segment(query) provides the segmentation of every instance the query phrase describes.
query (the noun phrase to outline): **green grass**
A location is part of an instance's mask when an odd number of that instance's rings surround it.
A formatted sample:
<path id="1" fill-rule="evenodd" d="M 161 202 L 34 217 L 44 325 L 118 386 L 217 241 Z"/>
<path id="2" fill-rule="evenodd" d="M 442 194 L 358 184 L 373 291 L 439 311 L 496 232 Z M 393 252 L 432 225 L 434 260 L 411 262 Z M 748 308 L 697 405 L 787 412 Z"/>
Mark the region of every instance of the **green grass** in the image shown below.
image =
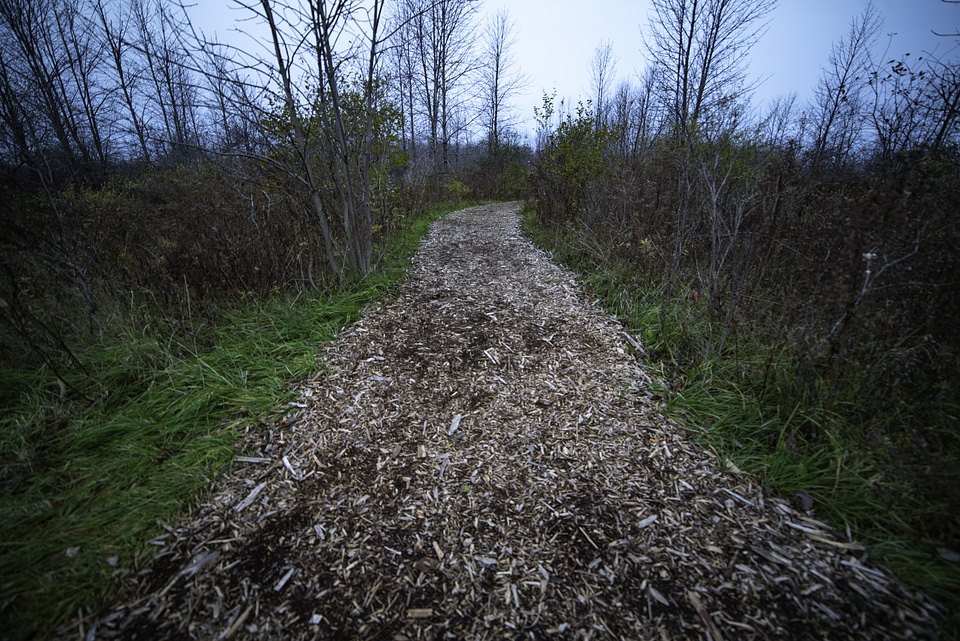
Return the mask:
<path id="1" fill-rule="evenodd" d="M 810 381 L 801 379 L 796 357 L 787 349 L 742 337 L 718 359 L 711 348 L 717 339 L 701 300 L 680 286 L 668 298 L 656 278 L 645 278 L 635 267 L 619 262 L 607 252 L 595 252 L 562 232 L 541 228 L 530 214 L 524 220 L 525 232 L 562 262 L 577 271 L 590 292 L 633 333 L 642 339 L 648 363 L 667 383 L 660 389 L 666 413 L 697 430 L 699 443 L 787 499 L 802 491 L 814 498 L 818 516 L 831 522 L 841 533 L 848 528 L 866 546 L 869 557 L 888 568 L 909 585 L 923 590 L 946 606 L 949 615 L 942 623 L 942 638 L 955 638 L 960 628 L 960 565 L 940 558 L 937 547 L 960 550 L 960 519 L 949 495 L 960 485 L 956 424 L 957 408 L 946 403 L 933 408 L 905 393 L 898 410 L 885 419 L 858 404 L 858 391 L 865 382 L 852 375 L 834 390 L 820 377 L 811 382 L 816 393 L 810 394 Z M 905 432 L 897 420 L 923 411 L 928 432 L 942 437 L 938 460 L 908 461 L 909 441 L 885 445 L 870 434 L 893 434 Z"/>
<path id="2" fill-rule="evenodd" d="M 148 328 L 116 327 L 112 339 L 77 350 L 86 372 L 69 375 L 64 387 L 49 370 L 0 370 L 0 454 L 2 461 L 0 496 L 0 614 L 6 639 L 42 638 L 59 625 L 100 609 L 116 591 L 122 578 L 150 552 L 146 542 L 161 533 L 160 523 L 171 523 L 186 512 L 232 464 L 241 427 L 276 416 L 291 397 L 291 384 L 317 371 L 320 344 L 331 339 L 339 328 L 356 319 L 361 309 L 404 278 L 410 255 L 432 221 L 455 208 L 436 208 L 395 233 L 373 275 L 335 292 L 279 294 L 272 300 L 246 302 L 241 308 L 221 313 L 218 323 L 188 332 L 168 322 L 152 319 Z"/>
<path id="3" fill-rule="evenodd" d="M 960 629 L 957 616 L 960 599 L 960 567 L 939 557 L 937 547 L 957 548 L 956 516 L 947 502 L 932 494 L 919 495 L 917 474 L 897 474 L 881 459 L 881 452 L 870 446 L 864 438 L 865 426 L 840 412 L 796 400 L 792 394 L 780 395 L 775 389 L 760 396 L 754 382 L 743 375 L 743 361 L 728 360 L 704 363 L 687 373 L 683 391 L 668 394 L 666 412 L 686 424 L 701 427 L 700 442 L 787 499 L 802 491 L 814 498 L 818 516 L 827 520 L 841 533 L 848 528 L 867 549 L 870 558 L 888 568 L 909 585 L 923 590 L 946 606 L 951 614 L 943 625 L 944 635 Z M 778 362 L 763 364 L 779 369 L 780 378 L 788 378 L 796 365 L 785 356 Z M 939 528 L 926 528 L 934 517 L 946 514 L 952 521 Z M 953 471 L 952 483 L 959 481 Z"/>

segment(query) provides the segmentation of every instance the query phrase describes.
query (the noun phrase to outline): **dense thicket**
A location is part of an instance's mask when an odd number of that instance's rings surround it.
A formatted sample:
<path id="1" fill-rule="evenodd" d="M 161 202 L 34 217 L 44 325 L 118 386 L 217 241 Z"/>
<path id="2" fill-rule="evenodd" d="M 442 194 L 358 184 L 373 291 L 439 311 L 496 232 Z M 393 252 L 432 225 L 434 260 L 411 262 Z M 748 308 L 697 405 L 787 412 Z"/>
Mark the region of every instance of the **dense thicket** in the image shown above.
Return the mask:
<path id="1" fill-rule="evenodd" d="M 774 102 L 765 113 L 752 110 L 742 77 L 743 45 L 752 41 L 770 3 L 675 0 L 654 3 L 651 67 L 639 87 L 624 84 L 599 108 L 589 102 L 569 114 L 548 95 L 539 110 L 539 162 L 533 182 L 533 205 L 539 225 L 550 233 L 556 249 L 591 272 L 618 273 L 603 293 L 622 312 L 644 318 L 652 363 L 668 363 L 679 393 L 695 380 L 703 397 L 729 396 L 744 425 L 728 439 L 733 452 L 756 453 L 746 442 L 811 467 L 818 457 L 826 460 L 819 499 L 835 494 L 849 470 L 861 470 L 869 504 L 896 508 L 869 516 L 893 538 L 923 539 L 932 559 L 937 545 L 956 549 L 960 495 L 954 470 L 960 450 L 960 336 L 955 321 L 960 313 L 960 58 L 915 56 L 876 61 L 873 48 L 881 19 L 872 7 L 853 20 L 849 35 L 835 46 L 813 98 L 805 105 L 790 97 Z M 695 418 L 708 429 L 723 422 L 713 405 Z M 729 73 L 717 75 L 707 72 L 712 55 Z M 776 476 L 769 460 L 758 473 Z M 655 305 L 658 315 L 636 311 Z M 860 516 L 839 514 L 853 523 Z"/>

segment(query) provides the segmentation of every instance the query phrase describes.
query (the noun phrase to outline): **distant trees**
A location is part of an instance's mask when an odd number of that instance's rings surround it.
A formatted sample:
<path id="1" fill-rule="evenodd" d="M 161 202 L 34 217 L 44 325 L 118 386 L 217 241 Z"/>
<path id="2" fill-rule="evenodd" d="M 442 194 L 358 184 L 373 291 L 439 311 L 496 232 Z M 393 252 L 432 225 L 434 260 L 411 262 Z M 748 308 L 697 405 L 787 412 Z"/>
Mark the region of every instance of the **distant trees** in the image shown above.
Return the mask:
<path id="1" fill-rule="evenodd" d="M 7 150 L 6 164 L 16 160 L 27 166 L 75 170 L 79 166 L 103 165 L 139 157 L 145 160 L 172 153 L 189 154 L 203 143 L 196 85 L 196 70 L 190 63 L 181 38 L 186 19 L 177 6 L 157 0 L 1 0 L 0 9 L 0 95 L 3 102 L 2 147 Z"/>
<path id="2" fill-rule="evenodd" d="M 852 21 L 848 34 L 833 47 L 812 100 L 804 106 L 794 95 L 774 101 L 764 113 L 749 110 L 750 83 L 746 75 L 747 51 L 762 33 L 776 0 L 654 0 L 645 39 L 651 61 L 639 87 L 626 83 L 608 92 L 609 49 L 599 47 L 591 60 L 595 109 L 591 113 L 599 138 L 583 131 L 584 113 L 558 119 L 550 97 L 538 111 L 540 161 L 535 183 L 537 212 L 542 222 L 568 231 L 589 247 L 595 242 L 582 238 L 592 233 L 605 234 L 663 275 L 659 283 L 668 298 L 690 278 L 718 334 L 706 354 L 712 357 L 727 348 L 743 302 L 764 272 L 777 270 L 773 257 L 788 258 L 768 243 L 780 241 L 796 248 L 804 243 L 785 240 L 795 222 L 801 197 L 820 198 L 802 187 L 803 181 L 862 180 L 868 170 L 891 172 L 903 181 L 914 180 L 896 171 L 919 171 L 918 158 L 931 158 L 926 169 L 955 156 L 960 142 L 960 60 L 907 55 L 878 64 L 875 45 L 883 21 L 872 4 Z M 873 265 L 901 266 L 933 243 L 928 221 L 911 207 L 889 206 L 903 215 L 897 223 L 908 239 L 877 239 L 865 219 L 884 229 L 890 219 L 871 211 L 858 220 L 843 218 L 853 228 L 819 239 L 822 245 L 808 251 L 834 256 L 841 238 L 854 237 L 866 243 L 850 256 L 873 255 L 880 244 L 892 248 Z M 861 297 L 852 287 L 845 304 L 859 309 Z"/>
<path id="3" fill-rule="evenodd" d="M 0 159 L 8 170 L 19 167 L 73 170 L 133 161 L 169 163 L 214 152 L 251 151 L 263 141 L 260 115 L 287 99 L 274 80 L 287 73 L 294 85 L 311 78 L 294 102 L 304 110 L 309 92 L 333 106 L 343 86 L 354 87 L 377 102 L 389 101 L 400 112 L 399 146 L 424 175 L 441 176 L 456 166 L 455 150 L 483 139 L 487 153 L 496 152 L 511 123 L 509 107 L 524 83 L 511 54 L 512 27 L 506 11 L 494 16 L 486 27 L 479 25 L 479 0 L 403 0 L 390 4 L 329 0 L 317 3 L 237 1 L 236 7 L 264 19 L 265 6 L 272 7 L 287 67 L 279 71 L 273 43 L 265 42 L 267 55 L 233 43 L 213 42 L 195 31 L 186 5 L 157 0 L 0 0 Z M 319 44 L 326 36 L 335 40 L 327 52 Z M 317 39 L 327 22 L 336 30 Z M 333 115 L 331 134 L 341 138 Z M 377 32 L 375 44 L 369 40 L 374 27 Z M 293 32 L 293 21 L 306 31 Z"/>
<path id="4" fill-rule="evenodd" d="M 848 34 L 833 46 L 807 112 L 808 157 L 813 166 L 832 171 L 848 169 L 865 160 L 891 162 L 914 149 L 941 152 L 956 144 L 960 114 L 960 63 L 956 60 L 907 53 L 900 58 L 880 59 L 876 49 L 883 24 L 882 17 L 873 5 L 869 6 L 852 20 Z"/>
<path id="5" fill-rule="evenodd" d="M 656 72 L 649 66 L 639 79 L 639 86 L 625 80 L 618 84 L 608 111 L 609 127 L 615 134 L 618 155 L 625 158 L 639 155 L 644 148 L 655 140 L 663 130 L 667 122 L 662 102 L 658 98 L 656 90 Z"/>
<path id="6" fill-rule="evenodd" d="M 866 80 L 871 64 L 872 49 L 882 26 L 882 21 L 879 13 L 871 3 L 860 15 L 853 19 L 847 36 L 834 45 L 815 91 L 812 104 L 810 153 L 814 163 L 819 164 L 826 162 L 836 167 L 842 166 L 859 143 L 863 132 L 861 124 L 866 114 Z"/>
<path id="7" fill-rule="evenodd" d="M 613 81 L 616 74 L 616 61 L 611 42 L 605 41 L 598 45 L 595 49 L 590 62 L 591 90 L 597 129 L 607 125 L 609 114 Z"/>
<path id="8" fill-rule="evenodd" d="M 505 136 L 509 131 L 513 123 L 510 111 L 511 102 L 524 88 L 527 79 L 519 72 L 512 50 L 515 43 L 514 27 L 508 12 L 505 8 L 494 15 L 485 30 L 480 61 L 481 117 L 486 134 L 488 155 L 495 158 L 500 156 Z"/>
<path id="9" fill-rule="evenodd" d="M 398 46 L 407 49 L 397 57 L 398 67 L 406 81 L 405 119 L 410 123 L 409 127 L 415 132 L 415 120 L 423 124 L 429 157 L 431 173 L 439 179 L 451 167 L 451 144 L 466 132 L 477 116 L 477 112 L 468 108 L 476 96 L 469 81 L 476 73 L 478 65 L 475 32 L 478 0 L 404 0 L 396 5 L 393 20 L 398 26 Z"/>
<path id="10" fill-rule="evenodd" d="M 744 98 L 751 88 L 746 79 L 748 51 L 764 32 L 765 19 L 777 4 L 777 0 L 653 0 L 649 32 L 645 38 L 648 54 L 657 74 L 657 88 L 661 99 L 670 107 L 670 119 L 677 132 L 687 136 L 699 128 L 720 126 L 716 121 L 734 104 Z"/>

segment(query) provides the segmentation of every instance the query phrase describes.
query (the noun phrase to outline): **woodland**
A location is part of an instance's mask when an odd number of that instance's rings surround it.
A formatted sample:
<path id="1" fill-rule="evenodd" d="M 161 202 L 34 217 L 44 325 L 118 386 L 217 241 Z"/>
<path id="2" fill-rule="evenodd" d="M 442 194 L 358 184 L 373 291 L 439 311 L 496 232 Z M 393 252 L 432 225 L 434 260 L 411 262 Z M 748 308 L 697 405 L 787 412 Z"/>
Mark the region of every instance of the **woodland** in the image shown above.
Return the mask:
<path id="1" fill-rule="evenodd" d="M 524 200 L 524 231 L 566 265 L 639 340 L 635 354 L 653 373 L 663 412 L 697 430 L 699 441 L 734 468 L 862 541 L 870 555 L 912 586 L 942 601 L 955 624 L 960 584 L 960 219 L 960 55 L 884 57 L 882 16 L 872 5 L 851 20 L 848 34 L 835 44 L 809 101 L 788 95 L 764 106 L 754 105 L 747 55 L 762 34 L 777 0 L 652 0 L 649 29 L 638 35 L 650 64 L 631 80 L 618 80 L 609 46 L 593 53 L 591 93 L 575 104 L 544 94 L 533 138 L 524 138 L 513 103 L 526 84 L 508 11 L 483 20 L 476 0 L 326 0 L 319 2 L 234 0 L 241 43 L 213 41 L 191 22 L 190 6 L 161 0 L 0 0 L 0 561 L 0 617 L 11 623 L 13 638 L 31 638 L 103 605 L 128 569 L 150 554 L 147 542 L 192 505 L 231 464 L 240 426 L 272 420 L 291 397 L 290 384 L 320 369 L 316 347 L 403 279 L 409 257 L 430 221 L 467 202 Z"/>

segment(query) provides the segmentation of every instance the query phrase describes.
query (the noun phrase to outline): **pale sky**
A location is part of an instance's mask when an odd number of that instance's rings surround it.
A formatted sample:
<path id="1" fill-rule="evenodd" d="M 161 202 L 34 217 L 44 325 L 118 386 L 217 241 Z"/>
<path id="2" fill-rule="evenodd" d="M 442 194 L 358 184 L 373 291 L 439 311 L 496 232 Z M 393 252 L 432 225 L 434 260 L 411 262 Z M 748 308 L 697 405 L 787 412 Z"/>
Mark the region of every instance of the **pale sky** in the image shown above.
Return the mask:
<path id="1" fill-rule="evenodd" d="M 541 105 L 542 94 L 556 91 L 558 100 L 562 98 L 573 104 L 590 96 L 590 63 L 597 46 L 609 40 L 616 58 L 616 79 L 634 79 L 646 67 L 641 30 L 647 28 L 649 0 L 483 0 L 482 15 L 487 17 L 505 6 L 515 24 L 516 43 L 513 52 L 521 72 L 530 79 L 526 95 L 516 99 L 516 114 L 532 130 L 534 105 Z M 802 101 L 811 95 L 834 42 L 846 35 L 852 19 L 866 8 L 869 0 L 780 0 L 778 8 L 770 16 L 769 29 L 751 53 L 750 76 L 764 79 L 753 100 L 758 107 L 774 97 L 795 92 Z M 960 4 L 949 4 L 936 0 L 873 0 L 884 19 L 882 46 L 889 44 L 887 59 L 898 58 L 909 51 L 913 57 L 932 52 L 936 55 L 960 55 L 957 37 L 937 38 L 931 31 L 956 33 L 960 28 Z M 205 29 L 226 36 L 233 20 L 244 12 L 224 10 L 230 0 L 197 0 L 191 13 Z"/>
<path id="2" fill-rule="evenodd" d="M 532 80 L 528 92 L 518 106 L 532 116 L 532 106 L 540 104 L 543 93 L 556 89 L 558 97 L 574 101 L 590 96 L 590 62 L 598 44 L 610 40 L 617 61 L 616 76 L 621 79 L 636 77 L 646 66 L 641 30 L 647 28 L 648 0 L 515 0 L 507 5 L 517 29 L 516 57 L 525 74 Z M 846 35 L 852 19 L 866 8 L 869 0 L 780 0 L 778 8 L 770 15 L 769 29 L 751 53 L 750 77 L 765 79 L 754 97 L 759 106 L 774 97 L 795 92 L 801 100 L 807 99 L 814 88 L 834 42 Z M 955 32 L 960 28 L 960 4 L 946 4 L 936 0 L 874 0 L 874 4 L 884 18 L 883 45 L 890 41 L 888 59 L 910 52 L 913 57 L 934 50 L 938 54 L 958 55 L 958 38 L 939 38 L 930 31 Z M 487 0 L 486 12 L 504 5 Z"/>

